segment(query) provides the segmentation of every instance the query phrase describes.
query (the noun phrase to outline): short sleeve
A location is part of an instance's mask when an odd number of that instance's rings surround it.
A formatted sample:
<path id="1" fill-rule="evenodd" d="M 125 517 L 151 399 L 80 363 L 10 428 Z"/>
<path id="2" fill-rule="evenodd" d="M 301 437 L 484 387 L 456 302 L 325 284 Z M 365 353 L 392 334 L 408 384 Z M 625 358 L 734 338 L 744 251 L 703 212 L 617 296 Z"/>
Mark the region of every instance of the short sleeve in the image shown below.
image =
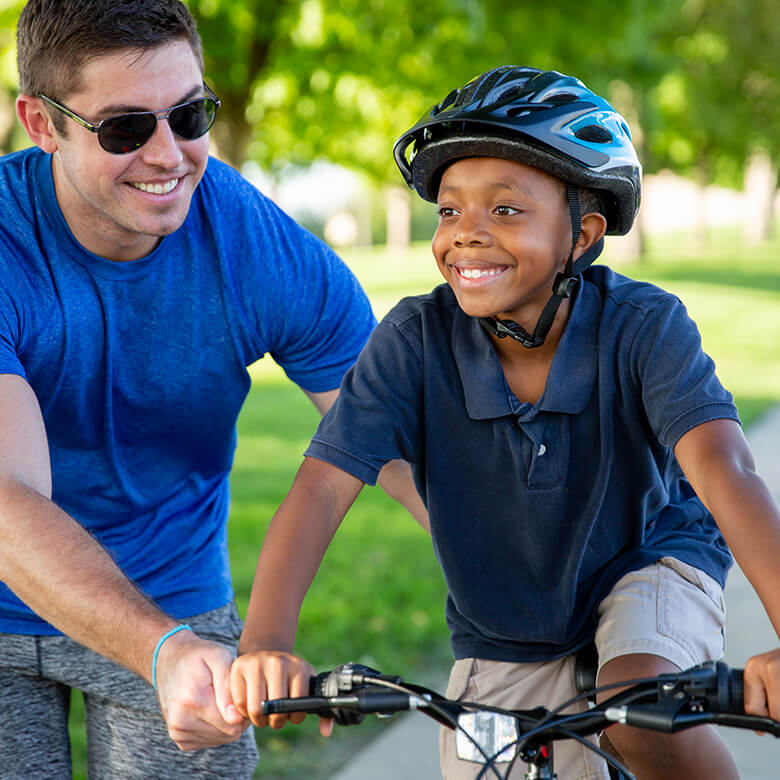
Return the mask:
<path id="1" fill-rule="evenodd" d="M 18 318 L 14 309 L 9 300 L 5 289 L 0 289 L 0 374 L 15 374 L 26 378 L 26 374 L 18 355 L 17 344 L 19 340 L 19 331 Z"/>
<path id="2" fill-rule="evenodd" d="M 213 246 L 220 263 L 222 278 L 220 293 L 227 300 L 241 358 L 246 366 L 269 353 L 290 379 L 307 391 L 320 392 L 337 388 L 347 369 L 353 364 L 376 323 L 368 299 L 351 270 L 324 242 L 302 227 L 228 166 L 211 159 L 193 204 L 192 227 L 196 239 L 202 231 L 202 245 Z M 231 194 L 231 208 L 225 209 L 226 193 Z"/>
<path id="3" fill-rule="evenodd" d="M 300 240 L 306 261 L 298 268 L 290 269 L 296 278 L 291 289 L 288 283 L 287 307 L 278 314 L 272 326 L 275 340 L 270 345 L 270 353 L 291 380 L 307 390 L 317 392 L 338 388 L 347 369 L 354 364 L 376 323 L 367 296 L 346 264 L 325 245 L 312 236 L 306 235 Z"/>
<path id="4" fill-rule="evenodd" d="M 389 461 L 400 458 L 414 465 L 420 462 L 423 419 L 422 404 L 422 364 L 419 353 L 401 329 L 386 318 L 377 326 L 356 364 L 346 375 L 336 402 L 323 419 L 305 454 L 326 461 L 371 485 L 375 485 L 380 469 Z"/>
<path id="5" fill-rule="evenodd" d="M 723 386 L 717 377 L 714 362 L 703 350 L 699 330 L 680 301 L 672 296 L 667 296 L 651 307 L 638 330 L 632 348 L 632 357 L 641 387 L 641 395 L 649 423 L 661 442 L 672 449 L 681 437 L 692 428 L 709 421 L 723 418 L 739 420 L 732 396 Z"/>

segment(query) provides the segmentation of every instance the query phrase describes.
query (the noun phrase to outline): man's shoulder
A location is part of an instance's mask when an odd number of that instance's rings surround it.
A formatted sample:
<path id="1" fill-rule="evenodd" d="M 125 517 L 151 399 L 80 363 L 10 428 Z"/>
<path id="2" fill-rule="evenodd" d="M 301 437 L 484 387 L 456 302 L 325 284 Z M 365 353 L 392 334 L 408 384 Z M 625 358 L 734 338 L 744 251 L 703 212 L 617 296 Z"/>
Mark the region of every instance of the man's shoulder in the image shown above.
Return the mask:
<path id="1" fill-rule="evenodd" d="M 192 210 L 200 222 L 219 226 L 220 230 L 229 229 L 237 237 L 256 244 L 258 232 L 272 233 L 275 239 L 283 238 L 294 243 L 313 240 L 313 235 L 288 215 L 270 198 L 232 166 L 211 156 L 205 172 L 193 198 Z"/>
<path id="2" fill-rule="evenodd" d="M 4 201 L 2 210 L 6 211 L 14 206 L 11 201 L 17 201 L 36 189 L 35 179 L 38 175 L 39 165 L 45 153 L 37 147 L 31 147 L 0 156 L 0 192 Z"/>

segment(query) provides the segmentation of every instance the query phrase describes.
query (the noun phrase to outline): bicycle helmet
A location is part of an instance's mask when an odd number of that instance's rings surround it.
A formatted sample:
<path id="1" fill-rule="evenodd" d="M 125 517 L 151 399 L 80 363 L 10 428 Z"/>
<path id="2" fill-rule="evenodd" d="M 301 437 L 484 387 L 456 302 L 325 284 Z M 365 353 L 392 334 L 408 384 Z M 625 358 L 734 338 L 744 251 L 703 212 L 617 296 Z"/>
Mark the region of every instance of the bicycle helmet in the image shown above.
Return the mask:
<path id="1" fill-rule="evenodd" d="M 588 89 L 579 79 L 556 72 L 526 67 L 501 66 L 481 74 L 434 105 L 394 146 L 394 158 L 407 184 L 426 200 L 435 202 L 443 171 L 451 162 L 468 157 L 497 157 L 525 163 L 560 178 L 566 184 L 574 239 L 564 272 L 555 279 L 552 295 L 532 335 L 512 321 L 481 317 L 480 322 L 497 337 L 511 336 L 529 347 L 541 346 L 562 300 L 572 292 L 578 274 L 598 257 L 604 245 L 600 240 L 573 263 L 573 253 L 581 228 L 579 187 L 586 187 L 596 194 L 607 222 L 607 234 L 622 235 L 631 230 L 641 199 L 641 169 L 626 121 L 608 102 Z"/>

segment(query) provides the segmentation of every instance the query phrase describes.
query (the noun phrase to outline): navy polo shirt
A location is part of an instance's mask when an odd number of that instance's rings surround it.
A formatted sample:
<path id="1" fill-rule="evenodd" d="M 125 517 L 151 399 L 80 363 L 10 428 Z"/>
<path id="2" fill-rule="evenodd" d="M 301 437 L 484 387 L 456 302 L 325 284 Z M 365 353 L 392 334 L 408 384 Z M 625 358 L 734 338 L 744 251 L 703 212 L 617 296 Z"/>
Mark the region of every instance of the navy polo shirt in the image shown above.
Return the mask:
<path id="1" fill-rule="evenodd" d="M 476 320 L 464 314 L 447 284 L 399 303 L 376 328 L 355 366 L 346 374 L 338 400 L 322 421 L 306 453 L 374 485 L 381 466 L 398 457 L 410 462 L 418 489 L 430 513 L 433 544 L 448 587 L 446 615 L 456 659 L 470 656 L 509 661 L 538 661 L 567 654 L 593 638 L 596 607 L 621 575 L 669 555 L 700 568 L 723 584 L 732 557 L 712 518 L 684 478 L 671 448 L 691 428 L 717 418 L 739 419 L 731 397 L 716 378 L 713 361 L 702 351 L 698 330 L 677 298 L 650 284 L 634 281 L 599 265 L 586 270 L 577 287 L 568 322 L 551 365 L 544 393 L 536 404 L 522 403 L 510 391 L 490 338 Z"/>

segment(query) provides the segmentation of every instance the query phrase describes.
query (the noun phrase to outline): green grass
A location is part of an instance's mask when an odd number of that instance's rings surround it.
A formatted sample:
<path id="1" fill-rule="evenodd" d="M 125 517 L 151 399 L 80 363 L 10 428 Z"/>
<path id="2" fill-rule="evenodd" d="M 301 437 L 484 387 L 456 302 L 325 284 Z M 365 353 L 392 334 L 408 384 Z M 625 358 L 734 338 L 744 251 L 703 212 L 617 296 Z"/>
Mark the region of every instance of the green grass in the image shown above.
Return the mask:
<path id="1" fill-rule="evenodd" d="M 297 649 L 322 670 L 346 660 L 359 661 L 418 680 L 446 667 L 450 657 L 443 617 L 444 586 L 427 537 L 405 513 L 377 489 L 365 489 L 346 518 L 303 605 Z M 619 268 L 620 272 L 651 281 L 679 295 L 700 327 L 705 347 L 715 360 L 723 383 L 734 393 L 745 425 L 755 422 L 771 405 L 780 402 L 780 363 L 775 345 L 780 326 L 780 240 L 746 251 L 736 237 L 725 235 L 705 251 L 688 248 L 682 240 L 653 241 L 647 261 Z M 252 368 L 253 387 L 239 421 L 239 441 L 232 481 L 232 508 L 229 529 L 232 566 L 240 613 L 244 614 L 259 546 L 274 510 L 285 495 L 318 418 L 315 409 L 270 360 L 263 360 Z M 258 776 L 268 780 L 315 780 L 329 776 L 362 742 L 371 737 L 382 724 L 369 720 L 359 729 L 341 729 L 336 738 L 325 742 L 316 735 L 316 721 L 310 717 L 302 727 L 257 732 L 262 755 Z M 427 244 L 394 254 L 376 248 L 346 253 L 346 258 L 370 296 L 380 317 L 403 295 L 425 292 L 440 281 Z M 83 777 L 83 713 L 77 704 L 73 725 L 75 777 Z"/>

